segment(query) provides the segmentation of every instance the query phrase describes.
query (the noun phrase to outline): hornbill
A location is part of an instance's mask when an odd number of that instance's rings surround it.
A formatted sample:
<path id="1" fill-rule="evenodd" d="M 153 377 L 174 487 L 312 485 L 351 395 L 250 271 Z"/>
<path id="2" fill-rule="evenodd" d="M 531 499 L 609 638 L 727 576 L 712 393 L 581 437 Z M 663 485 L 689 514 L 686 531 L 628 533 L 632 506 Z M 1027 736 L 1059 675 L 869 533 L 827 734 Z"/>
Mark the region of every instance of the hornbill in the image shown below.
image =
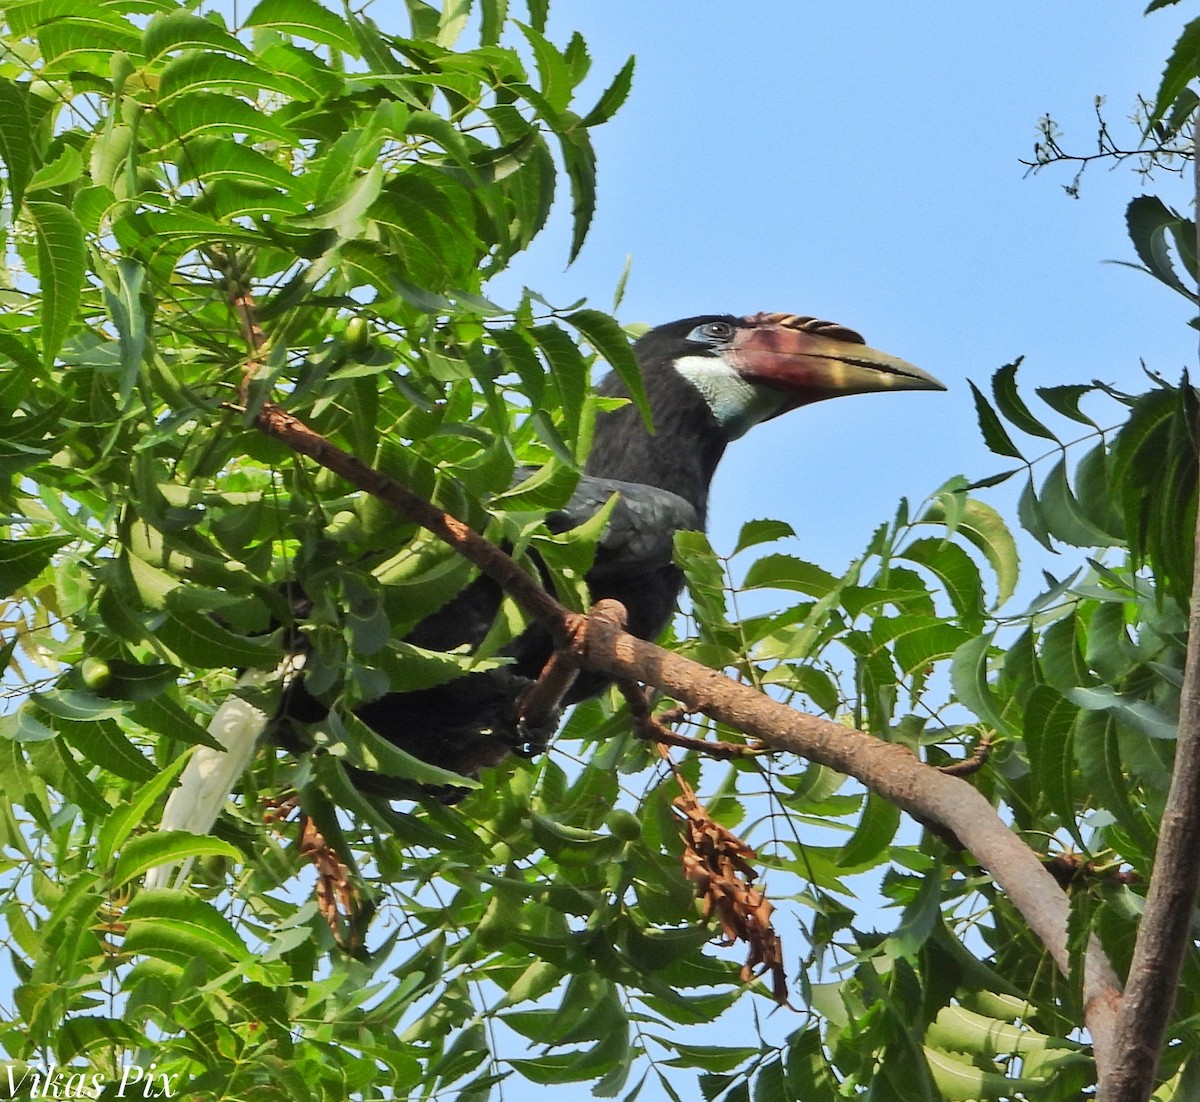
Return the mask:
<path id="1" fill-rule="evenodd" d="M 617 500 L 586 578 L 593 602 L 612 597 L 626 606 L 629 632 L 653 641 L 670 622 L 684 579 L 672 556 L 675 531 L 704 528 L 711 479 L 727 445 L 757 424 L 801 406 L 842 395 L 892 391 L 946 389 L 939 381 L 912 365 L 866 346 L 856 331 L 815 318 L 782 313 L 760 313 L 750 317 L 705 314 L 653 328 L 634 345 L 654 424 L 651 432 L 632 402 L 600 415 L 585 470 L 568 505 L 545 518 L 550 531 L 564 532 L 589 518 L 616 494 Z M 553 651 L 547 631 L 534 624 L 505 648 L 508 665 L 471 673 L 431 689 L 391 692 L 356 709 L 356 714 L 380 734 L 419 758 L 467 776 L 513 752 L 534 753 L 552 732 L 519 729 L 517 705 Z M 188 765 L 165 810 L 161 827 L 207 833 L 269 717 L 248 702 L 233 696 L 218 711 L 208 730 L 227 748 L 226 754 L 201 747 Z M 410 632 L 408 642 L 434 651 L 477 647 L 488 631 L 504 596 L 496 583 L 482 575 Z M 280 708 L 269 724 L 283 745 L 306 745 L 291 724 L 319 721 L 327 706 L 310 695 L 292 665 Z M 355 783 L 386 795 L 412 795 L 413 787 L 355 770 Z M 583 672 L 564 701 L 569 705 L 601 692 L 607 683 L 603 676 Z M 629 398 L 625 385 L 612 373 L 599 384 L 600 395 Z M 166 884 L 171 870 L 162 865 L 146 882 Z M 254 670 L 246 676 L 260 682 L 268 676 Z"/>
<path id="2" fill-rule="evenodd" d="M 673 561 L 674 532 L 705 527 L 710 482 L 727 444 L 757 424 L 798 407 L 834 396 L 884 391 L 945 389 L 940 382 L 912 365 L 868 347 L 856 331 L 814 318 L 780 313 L 760 313 L 754 316 L 706 315 L 673 322 L 651 330 L 634 345 L 654 424 L 651 432 L 632 402 L 599 416 L 584 473 L 567 505 L 545 518 L 551 532 L 567 531 L 593 516 L 614 494 L 618 497 L 586 578 L 592 601 L 613 597 L 625 606 L 628 632 L 653 641 L 669 623 L 683 584 L 683 574 Z M 529 755 L 542 749 L 552 730 L 530 731 L 517 722 L 518 704 L 553 652 L 549 632 L 533 624 L 502 651 L 510 664 L 463 676 L 429 689 L 391 692 L 356 709 L 357 716 L 396 745 L 430 763 L 470 776 L 512 751 Z M 433 651 L 479 646 L 499 609 L 503 593 L 492 579 L 480 575 L 445 606 L 415 626 L 406 641 Z M 276 720 L 309 723 L 324 717 L 325 706 L 311 697 L 296 678 Z M 569 705 L 600 693 L 608 683 L 604 676 L 584 671 L 563 701 Z M 598 385 L 601 396 L 629 397 L 623 382 L 612 372 Z M 388 793 L 389 784 L 356 772 L 359 785 Z"/>

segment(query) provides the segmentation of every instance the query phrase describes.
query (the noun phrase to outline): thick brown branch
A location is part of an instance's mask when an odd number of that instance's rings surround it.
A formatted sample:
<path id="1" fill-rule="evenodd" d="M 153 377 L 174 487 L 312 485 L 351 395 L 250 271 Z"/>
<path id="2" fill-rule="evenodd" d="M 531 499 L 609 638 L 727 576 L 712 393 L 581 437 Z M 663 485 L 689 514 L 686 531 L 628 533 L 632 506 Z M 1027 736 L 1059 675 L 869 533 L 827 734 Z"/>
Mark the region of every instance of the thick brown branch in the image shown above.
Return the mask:
<path id="1" fill-rule="evenodd" d="M 1190 944 L 1200 875 L 1196 854 L 1200 849 L 1200 526 L 1193 535 L 1195 553 L 1188 638 L 1174 768 L 1147 897 L 1128 978 L 1128 987 L 1117 1018 L 1115 1059 L 1110 1076 L 1100 1078 L 1100 1097 L 1106 1102 L 1142 1102 L 1151 1096 L 1166 1032 L 1174 1006 L 1185 952 Z M 1195 160 L 1195 194 L 1200 197 L 1200 158 Z M 1200 221 L 1196 239 L 1200 245 Z"/>
<path id="2" fill-rule="evenodd" d="M 851 776 L 917 818 L 936 822 L 952 832 L 994 878 L 1045 946 L 1064 975 L 1069 974 L 1070 962 L 1066 936 L 1069 900 L 1039 859 L 999 818 L 990 803 L 968 783 L 923 764 L 906 748 L 792 709 L 707 667 L 618 631 L 598 620 L 589 622 L 583 665 L 621 680 L 637 679 L 661 689 L 688 706 L 778 749 L 787 750 Z M 1087 952 L 1084 988 L 1086 1023 L 1092 1035 L 1098 1063 L 1107 1068 L 1114 1017 L 1120 993 L 1119 983 L 1099 944 L 1093 939 Z"/>

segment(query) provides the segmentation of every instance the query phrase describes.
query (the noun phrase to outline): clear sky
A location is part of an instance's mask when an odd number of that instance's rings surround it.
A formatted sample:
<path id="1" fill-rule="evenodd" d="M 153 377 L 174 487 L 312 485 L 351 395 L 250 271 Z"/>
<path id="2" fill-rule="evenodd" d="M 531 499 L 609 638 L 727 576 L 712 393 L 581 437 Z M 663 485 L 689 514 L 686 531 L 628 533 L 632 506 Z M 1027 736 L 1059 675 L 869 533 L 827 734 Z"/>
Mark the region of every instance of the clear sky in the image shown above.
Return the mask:
<path id="1" fill-rule="evenodd" d="M 1188 304 L 1145 275 L 1104 261 L 1135 259 L 1124 229 L 1124 206 L 1144 186 L 1129 168 L 1089 168 L 1078 201 L 1063 193 L 1075 172 L 1063 167 L 1024 179 L 1040 116 L 1048 112 L 1061 124 L 1070 151 L 1095 152 L 1095 96 L 1116 135 L 1136 141 L 1130 117 L 1139 92 L 1151 96 L 1184 19 L 1178 6 L 1143 17 L 1140 4 L 1075 0 L 905 4 L 826 0 L 718 3 L 707 0 L 552 0 L 549 33 L 561 46 L 573 29 L 582 32 L 595 59 L 589 86 L 595 96 L 631 52 L 639 59 L 631 99 L 613 121 L 594 132 L 600 170 L 597 221 L 579 260 L 566 271 L 568 212 L 560 202 L 555 226 L 492 292 L 507 303 L 523 281 L 560 304 L 582 295 L 605 307 L 628 254 L 633 269 L 620 319 L 654 324 L 698 313 L 779 310 L 819 315 L 860 330 L 871 344 L 919 364 L 949 384 L 950 393 L 860 396 L 799 411 L 757 430 L 729 450 L 714 489 L 711 531 L 718 550 L 729 550 L 742 520 L 767 514 L 791 521 L 803 537 L 793 551 L 840 572 L 904 495 L 917 502 L 953 473 L 977 478 L 1004 468 L 979 439 L 967 378 L 986 389 L 993 370 L 1024 353 L 1023 386 L 1102 380 L 1140 390 L 1140 360 L 1171 379 L 1196 358 Z M 1188 195 L 1178 181 L 1166 176 L 1147 187 L 1186 211 Z M 988 497 L 1010 517 L 1019 482 Z"/>

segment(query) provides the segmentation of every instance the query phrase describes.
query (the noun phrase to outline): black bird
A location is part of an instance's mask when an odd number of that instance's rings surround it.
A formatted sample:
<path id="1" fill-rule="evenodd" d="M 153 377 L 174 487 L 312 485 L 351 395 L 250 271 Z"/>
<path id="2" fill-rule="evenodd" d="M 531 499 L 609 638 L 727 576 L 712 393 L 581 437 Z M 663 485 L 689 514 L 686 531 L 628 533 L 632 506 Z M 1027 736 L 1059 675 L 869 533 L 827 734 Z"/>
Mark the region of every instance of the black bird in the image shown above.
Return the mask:
<path id="1" fill-rule="evenodd" d="M 629 632 L 651 641 L 664 630 L 676 608 L 684 577 L 672 559 L 674 532 L 705 527 L 710 482 L 727 444 L 754 426 L 800 406 L 836 396 L 887 391 L 946 389 L 939 381 L 910 364 L 870 348 L 855 331 L 818 319 L 782 313 L 761 313 L 753 316 L 707 315 L 672 322 L 652 330 L 634 344 L 655 426 L 651 433 L 632 403 L 600 416 L 583 476 L 567 506 L 546 518 L 551 531 L 563 532 L 587 520 L 616 493 L 619 497 L 586 579 L 593 601 L 612 597 L 626 606 Z M 512 752 L 528 754 L 541 750 L 550 732 L 519 729 L 516 706 L 552 653 L 549 633 L 534 624 L 505 649 L 510 665 L 467 675 L 427 690 L 391 692 L 356 709 L 357 716 L 394 744 L 428 762 L 468 776 Z M 499 608 L 503 594 L 495 583 L 482 575 L 412 631 L 406 641 L 433 651 L 480 644 Z M 313 722 L 325 716 L 325 708 L 295 680 L 275 721 Z M 569 704 L 600 693 L 608 682 L 602 675 L 584 673 L 564 701 Z M 598 386 L 601 395 L 629 397 L 623 383 L 612 373 Z M 356 771 L 356 782 L 386 793 L 391 783 Z"/>

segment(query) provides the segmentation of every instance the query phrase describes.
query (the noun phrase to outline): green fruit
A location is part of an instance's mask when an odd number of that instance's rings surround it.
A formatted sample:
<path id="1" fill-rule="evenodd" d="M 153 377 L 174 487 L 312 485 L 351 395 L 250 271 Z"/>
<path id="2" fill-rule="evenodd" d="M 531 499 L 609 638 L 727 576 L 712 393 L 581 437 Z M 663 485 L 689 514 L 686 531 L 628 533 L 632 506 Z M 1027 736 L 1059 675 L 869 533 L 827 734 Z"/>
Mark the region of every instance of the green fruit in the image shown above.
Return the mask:
<path id="1" fill-rule="evenodd" d="M 85 686 L 92 691 L 99 691 L 109 686 L 113 679 L 113 672 L 108 662 L 100 658 L 89 656 L 82 661 L 80 668 L 80 673 Z"/>
<path id="2" fill-rule="evenodd" d="M 605 824 L 612 835 L 619 840 L 627 842 L 639 840 L 642 835 L 642 826 L 637 817 L 629 811 L 622 809 L 614 809 L 605 817 Z"/>
<path id="3" fill-rule="evenodd" d="M 358 354 L 364 352 L 369 348 L 371 335 L 369 323 L 361 316 L 354 316 L 348 320 L 345 329 L 344 337 L 352 353 Z"/>
<path id="4" fill-rule="evenodd" d="M 337 542 L 351 543 L 361 539 L 363 532 L 363 525 L 358 515 L 352 510 L 342 510 L 334 515 L 324 530 L 327 537 Z"/>

